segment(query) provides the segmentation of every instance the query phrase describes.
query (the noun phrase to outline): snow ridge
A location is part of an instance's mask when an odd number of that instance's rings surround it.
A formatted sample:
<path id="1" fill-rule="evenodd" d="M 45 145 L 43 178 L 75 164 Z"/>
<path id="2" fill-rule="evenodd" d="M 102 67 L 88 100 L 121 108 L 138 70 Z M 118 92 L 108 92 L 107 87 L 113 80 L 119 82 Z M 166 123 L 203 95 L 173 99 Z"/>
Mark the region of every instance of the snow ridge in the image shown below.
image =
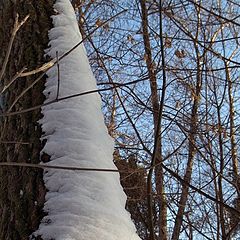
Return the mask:
<path id="1" fill-rule="evenodd" d="M 124 209 L 126 198 L 119 181 L 119 175 L 115 173 L 91 172 L 79 172 L 59 170 L 48 170 L 44 172 L 45 184 L 48 190 L 44 209 L 48 214 L 42 221 L 34 236 L 41 235 L 44 240 L 54 239 L 59 240 L 139 240 L 134 226 L 130 219 L 129 213 Z M 55 103 L 42 108 L 43 117 L 40 121 L 44 134 L 43 139 L 47 139 L 47 143 L 42 151 L 50 155 L 51 159 L 48 165 L 60 165 L 78 167 L 107 168 L 116 169 L 112 161 L 113 147 L 113 141 L 108 134 L 101 111 L 101 100 L 99 95 L 95 93 Z M 60 61 L 60 85 L 59 98 L 97 88 L 85 51 L 82 45 Z M 49 31 L 50 47 L 45 54 L 55 59 L 57 51 L 60 56 L 82 40 L 77 23 L 74 11 L 69 0 L 57 0 L 54 6 L 58 14 L 52 16 L 54 28 Z M 47 72 L 48 77 L 45 90 L 46 102 L 56 99 L 58 82 L 56 65 Z"/>

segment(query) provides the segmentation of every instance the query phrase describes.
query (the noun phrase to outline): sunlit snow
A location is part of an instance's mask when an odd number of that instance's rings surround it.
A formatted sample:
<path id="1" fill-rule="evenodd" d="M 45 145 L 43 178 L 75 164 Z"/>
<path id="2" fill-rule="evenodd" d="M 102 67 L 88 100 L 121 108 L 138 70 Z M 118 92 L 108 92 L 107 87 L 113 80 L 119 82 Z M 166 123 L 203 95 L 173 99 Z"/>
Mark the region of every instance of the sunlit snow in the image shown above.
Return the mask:
<path id="1" fill-rule="evenodd" d="M 33 235 L 41 235 L 43 239 L 68 240 L 135 240 L 140 239 L 136 234 L 135 228 L 130 219 L 129 213 L 124 209 L 126 198 L 120 185 L 118 173 L 90 172 L 80 172 L 61 170 L 49 170 L 44 172 L 44 180 L 48 190 L 44 209 L 48 214 L 42 221 L 39 228 Z M 80 167 L 105 168 L 115 169 L 112 159 L 113 147 L 113 141 L 108 134 L 101 111 L 101 98 L 95 93 L 54 103 L 42 108 L 43 117 L 40 122 L 44 133 L 43 139 L 48 139 L 43 151 L 51 156 L 51 160 L 48 164 Z M 60 62 L 60 89 L 59 96 L 62 97 L 90 90 L 96 89 L 96 84 L 86 56 L 84 47 L 82 45 Z M 49 32 L 50 46 L 46 53 L 54 59 L 57 51 L 60 56 L 82 40 L 73 9 L 69 0 L 57 0 L 54 6 L 58 14 L 52 17 L 54 28 Z M 57 66 L 47 72 L 48 77 L 45 90 L 46 102 L 56 99 L 58 82 Z"/>

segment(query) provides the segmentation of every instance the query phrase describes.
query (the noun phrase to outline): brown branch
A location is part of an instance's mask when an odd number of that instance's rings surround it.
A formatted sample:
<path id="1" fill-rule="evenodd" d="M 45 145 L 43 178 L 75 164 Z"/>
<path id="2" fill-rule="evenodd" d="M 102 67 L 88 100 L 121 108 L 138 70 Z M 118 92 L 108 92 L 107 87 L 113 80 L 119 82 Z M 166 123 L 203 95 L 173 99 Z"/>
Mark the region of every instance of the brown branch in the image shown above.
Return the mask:
<path id="1" fill-rule="evenodd" d="M 9 166 L 16 167 L 28 167 L 32 168 L 49 169 L 65 170 L 80 171 L 84 171 L 103 172 L 121 172 L 121 171 L 114 169 L 94 168 L 74 167 L 55 165 L 57 166 L 49 165 L 36 164 L 26 163 L 6 162 L 0 162 L 0 166 L 5 167 Z M 172 176 L 178 180 L 181 184 L 185 184 L 189 185 L 190 188 L 209 199 L 223 206 L 227 209 L 240 216 L 240 212 L 234 208 L 223 202 L 222 202 L 211 196 L 205 192 L 194 186 L 188 182 L 187 182 L 183 179 L 176 173 L 161 163 L 163 168 Z M 140 169 L 137 171 L 145 171 L 149 169 L 150 168 L 145 168 L 147 169 Z M 126 172 L 128 171 L 123 171 Z"/>
<path id="2" fill-rule="evenodd" d="M 139 133 L 139 132 L 136 127 L 128 113 L 126 108 L 124 104 L 118 91 L 117 92 L 117 88 L 115 88 L 116 90 L 116 92 L 115 92 L 122 107 L 128 119 L 128 120 L 133 128 L 143 148 L 146 152 L 150 153 L 149 149 L 146 147 Z M 109 73 L 108 69 L 107 69 L 103 60 L 101 56 L 96 47 L 90 37 L 89 40 L 89 41 L 93 48 L 96 52 L 102 65 L 105 72 L 106 73 L 109 80 L 109 83 L 113 84 L 114 88 L 115 86 L 115 84 L 110 74 Z"/>
<path id="3" fill-rule="evenodd" d="M 104 22 L 102 23 L 94 29 L 84 38 L 78 43 L 60 57 L 58 59 L 54 59 L 44 64 L 40 67 L 36 69 L 29 72 L 22 72 L 19 77 L 24 77 L 35 74 L 41 72 L 43 72 L 35 81 L 22 92 L 21 93 L 14 101 L 13 103 L 8 110 L 8 112 L 11 111 L 11 110 L 21 97 L 23 97 L 25 93 L 29 90 L 39 81 L 40 81 L 47 71 L 48 70 L 54 66 L 54 65 L 59 64 L 59 60 L 60 61 L 70 54 L 73 51 L 77 48 L 87 39 L 91 38 L 92 34 L 98 29 L 106 24 L 118 16 L 127 11 L 128 10 L 124 10 L 116 14 Z M 1 81 L 1 77 L 0 79 Z"/>
<path id="4" fill-rule="evenodd" d="M 28 19 L 30 15 L 28 14 L 20 23 L 19 20 L 19 15 L 17 14 L 16 16 L 14 25 L 11 36 L 8 46 L 7 52 L 3 63 L 2 68 L 0 72 L 0 81 L 1 81 L 4 75 L 7 65 L 11 52 L 14 40 L 16 35 L 18 31 L 21 27 Z"/>
<path id="5" fill-rule="evenodd" d="M 194 186 L 187 181 L 186 181 L 183 179 L 176 173 L 164 165 L 162 163 L 163 168 L 172 176 L 178 180 L 182 185 L 187 185 L 192 189 L 198 193 L 204 196 L 208 199 L 214 202 L 215 202 L 220 205 L 231 211 L 239 216 L 240 216 L 240 212 L 234 208 L 223 202 L 222 202 L 211 196 L 205 192 Z"/>
<path id="6" fill-rule="evenodd" d="M 48 62 L 43 64 L 43 65 L 36 69 L 26 72 L 22 72 L 19 77 L 26 77 L 32 75 L 34 75 L 40 72 L 44 72 L 44 73 L 49 69 L 55 65 L 57 61 L 54 59 Z"/>
<path id="7" fill-rule="evenodd" d="M 26 67 L 22 68 L 19 72 L 17 72 L 10 82 L 5 86 L 3 88 L 1 92 L 2 95 L 15 81 L 15 80 L 19 78 L 24 70 L 26 70 Z"/>
<path id="8" fill-rule="evenodd" d="M 19 76 L 21 77 L 25 77 L 27 76 L 36 74 L 40 72 L 44 72 L 44 73 L 49 69 L 55 65 L 60 61 L 70 54 L 72 52 L 77 48 L 86 40 L 90 38 L 93 34 L 94 33 L 100 28 L 106 25 L 106 24 L 127 11 L 125 8 L 124 10 L 116 14 L 110 18 L 103 22 L 95 28 L 85 37 L 68 51 L 61 56 L 60 56 L 58 60 L 54 59 L 44 64 L 38 68 L 34 70 L 28 72 L 24 72 Z"/>
<path id="9" fill-rule="evenodd" d="M 59 98 L 60 84 L 60 72 L 59 57 L 58 52 L 56 52 L 57 66 L 57 91 L 56 100 L 60 99 Z"/>
<path id="10" fill-rule="evenodd" d="M 20 93 L 11 105 L 7 111 L 7 113 L 9 113 L 15 105 L 19 100 L 19 99 L 23 97 L 26 92 L 27 92 L 42 79 L 45 74 L 46 73 L 43 73 L 34 81 L 25 89 Z"/>
<path id="11" fill-rule="evenodd" d="M 18 144 L 25 145 L 29 145 L 32 144 L 28 142 L 24 142 L 12 141 L 8 141 L 0 140 L 0 143 L 5 144 Z"/>
<path id="12" fill-rule="evenodd" d="M 144 79 L 137 80 L 126 83 L 125 84 L 112 82 L 111 84 L 114 86 L 110 87 L 107 88 L 91 90 L 84 92 L 76 94 L 71 95 L 57 99 L 47 102 L 43 104 L 38 105 L 25 109 L 13 112 L 8 112 L 0 114 L 0 117 L 3 117 L 12 116 L 29 112 L 36 110 L 42 107 L 50 105 L 54 103 L 62 101 L 73 98 L 82 96 L 95 93 L 98 93 L 115 89 L 119 88 L 139 82 L 147 80 L 147 79 L 144 78 Z M 36 82 L 33 83 L 36 84 Z"/>
<path id="13" fill-rule="evenodd" d="M 119 172 L 121 171 L 115 169 L 111 169 L 93 168 L 75 167 L 66 166 L 54 165 L 45 165 L 39 164 L 25 163 L 7 162 L 0 162 L 0 166 L 7 166 L 24 167 L 36 168 L 45 169 L 51 169 L 66 170 L 83 171 L 103 172 Z"/>
<path id="14" fill-rule="evenodd" d="M 195 1 L 191 0 L 186 0 L 189 2 L 193 4 L 199 8 L 209 13 L 219 19 L 221 19 L 227 22 L 227 23 L 231 23 L 239 27 L 240 27 L 240 24 L 239 23 L 234 21 L 235 18 L 231 19 L 229 19 L 212 11 L 208 9 L 201 4 L 199 4 Z"/>
<path id="15" fill-rule="evenodd" d="M 214 51 L 212 47 L 213 42 L 210 41 L 210 45 L 209 46 L 205 46 L 205 44 L 199 41 L 197 41 L 198 45 L 202 47 L 203 49 L 208 51 L 215 55 L 218 58 L 224 61 L 227 61 L 237 65 L 240 66 L 240 62 L 235 61 L 231 59 L 227 58 L 223 56 L 218 52 Z M 191 32 L 188 31 L 183 25 L 175 16 L 169 15 L 168 16 L 177 27 L 194 42 L 196 39 L 192 36 Z M 223 70 L 225 69 L 224 67 Z"/>

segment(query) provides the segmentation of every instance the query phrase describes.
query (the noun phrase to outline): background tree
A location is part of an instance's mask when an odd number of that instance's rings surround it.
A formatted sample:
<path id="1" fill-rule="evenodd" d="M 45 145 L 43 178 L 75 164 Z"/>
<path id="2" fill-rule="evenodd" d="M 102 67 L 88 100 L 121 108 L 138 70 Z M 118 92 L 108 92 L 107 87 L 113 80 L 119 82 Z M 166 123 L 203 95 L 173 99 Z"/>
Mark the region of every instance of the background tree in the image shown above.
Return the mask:
<path id="1" fill-rule="evenodd" d="M 121 17 L 110 23 L 107 30 L 102 28 L 92 39 L 88 49 L 98 77 L 100 87 L 106 87 L 113 84 L 119 87 L 119 96 L 112 92 L 101 94 L 104 100 L 106 112 L 106 120 L 111 126 L 111 131 L 116 140 L 116 162 L 126 160 L 124 164 L 118 164 L 120 170 L 122 165 L 131 167 L 128 161 L 130 155 L 134 155 L 137 160 L 138 168 L 149 168 L 152 156 L 154 139 L 154 129 L 158 124 L 156 117 L 156 107 L 160 102 L 159 96 L 154 108 L 151 101 L 153 95 L 152 88 L 148 84 L 149 80 L 154 79 L 156 95 L 161 96 L 163 91 L 162 84 L 163 79 L 162 70 L 166 69 L 167 75 L 166 96 L 164 100 L 161 135 L 162 145 L 162 164 L 165 190 L 162 196 L 166 197 L 166 202 L 168 206 L 167 223 L 168 237 L 173 239 L 188 238 L 193 239 L 199 237 L 206 239 L 228 239 L 232 231 L 231 226 L 234 221 L 237 226 L 238 220 L 229 221 L 229 215 L 234 204 L 238 191 L 231 174 L 237 175 L 238 156 L 237 144 L 238 140 L 237 127 L 239 123 L 233 113 L 238 114 L 233 109 L 238 99 L 237 93 L 238 89 L 237 77 L 239 46 L 236 30 L 240 26 L 236 16 L 240 6 L 234 1 L 214 1 L 210 2 L 202 1 L 198 2 L 189 0 L 184 2 L 174 1 L 165 1 L 161 4 L 157 1 L 142 1 L 110 3 L 101 8 L 102 1 L 94 1 L 91 6 L 92 11 L 98 5 L 98 11 L 112 13 L 118 9 L 127 8 L 127 12 Z M 144 239 L 162 239 L 161 233 L 164 225 L 158 222 L 159 216 L 163 213 L 159 207 L 159 182 L 156 178 L 152 178 L 153 227 L 147 222 L 135 217 L 135 207 L 132 211 L 132 216 L 135 220 Z M 83 25 L 87 32 L 98 20 L 103 21 L 104 17 L 97 18 L 85 12 Z M 163 13 L 163 35 L 160 34 L 159 24 L 160 18 L 159 11 Z M 164 41 L 165 67 L 162 64 L 161 37 Z M 130 179 L 128 184 L 125 180 L 126 193 L 132 187 Z M 86 1 L 81 7 L 87 10 L 90 2 Z M 142 201 L 142 210 L 150 208 L 146 206 L 146 201 Z M 150 229 L 154 229 L 155 236 L 149 236 Z M 196 186 L 199 191 L 193 190 L 192 186 Z M 133 197 L 128 193 L 130 202 Z M 238 212 L 232 214 L 237 218 Z M 153 173 L 157 173 L 156 166 Z M 147 186 L 142 183 L 143 189 Z M 203 195 L 202 190 L 208 195 Z M 100 51 L 98 46 L 102 47 Z"/>

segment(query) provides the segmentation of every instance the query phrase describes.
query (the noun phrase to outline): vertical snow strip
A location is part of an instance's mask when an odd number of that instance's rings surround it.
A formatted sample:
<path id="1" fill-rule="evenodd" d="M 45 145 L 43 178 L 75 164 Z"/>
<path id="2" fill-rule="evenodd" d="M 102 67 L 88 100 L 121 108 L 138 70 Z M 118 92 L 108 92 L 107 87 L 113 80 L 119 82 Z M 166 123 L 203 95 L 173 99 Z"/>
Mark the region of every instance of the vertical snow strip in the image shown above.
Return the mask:
<path id="1" fill-rule="evenodd" d="M 135 240 L 140 239 L 135 232 L 135 228 L 125 208 L 126 197 L 121 187 L 118 173 L 86 172 L 79 172 L 59 170 L 49 170 L 44 172 L 44 180 L 48 190 L 44 209 L 48 214 L 43 220 L 34 236 L 41 235 L 43 239 L 68 240 Z M 80 167 L 105 168 L 115 168 L 112 160 L 113 148 L 113 141 L 108 134 L 101 111 L 101 100 L 98 94 L 91 94 L 55 103 L 42 108 L 43 117 L 40 122 L 44 133 L 43 139 L 47 140 L 43 151 L 52 157 L 48 164 Z M 60 88 L 59 97 L 62 97 L 90 90 L 96 89 L 96 84 L 83 46 L 80 46 L 69 55 L 60 61 Z M 57 0 L 54 6 L 58 14 L 52 16 L 54 28 L 49 31 L 50 47 L 46 53 L 54 59 L 57 51 L 60 56 L 81 41 L 81 35 L 79 31 L 74 11 L 69 0 Z M 55 99 L 57 95 L 58 81 L 57 66 L 47 72 L 48 77 L 45 90 L 46 102 Z"/>

